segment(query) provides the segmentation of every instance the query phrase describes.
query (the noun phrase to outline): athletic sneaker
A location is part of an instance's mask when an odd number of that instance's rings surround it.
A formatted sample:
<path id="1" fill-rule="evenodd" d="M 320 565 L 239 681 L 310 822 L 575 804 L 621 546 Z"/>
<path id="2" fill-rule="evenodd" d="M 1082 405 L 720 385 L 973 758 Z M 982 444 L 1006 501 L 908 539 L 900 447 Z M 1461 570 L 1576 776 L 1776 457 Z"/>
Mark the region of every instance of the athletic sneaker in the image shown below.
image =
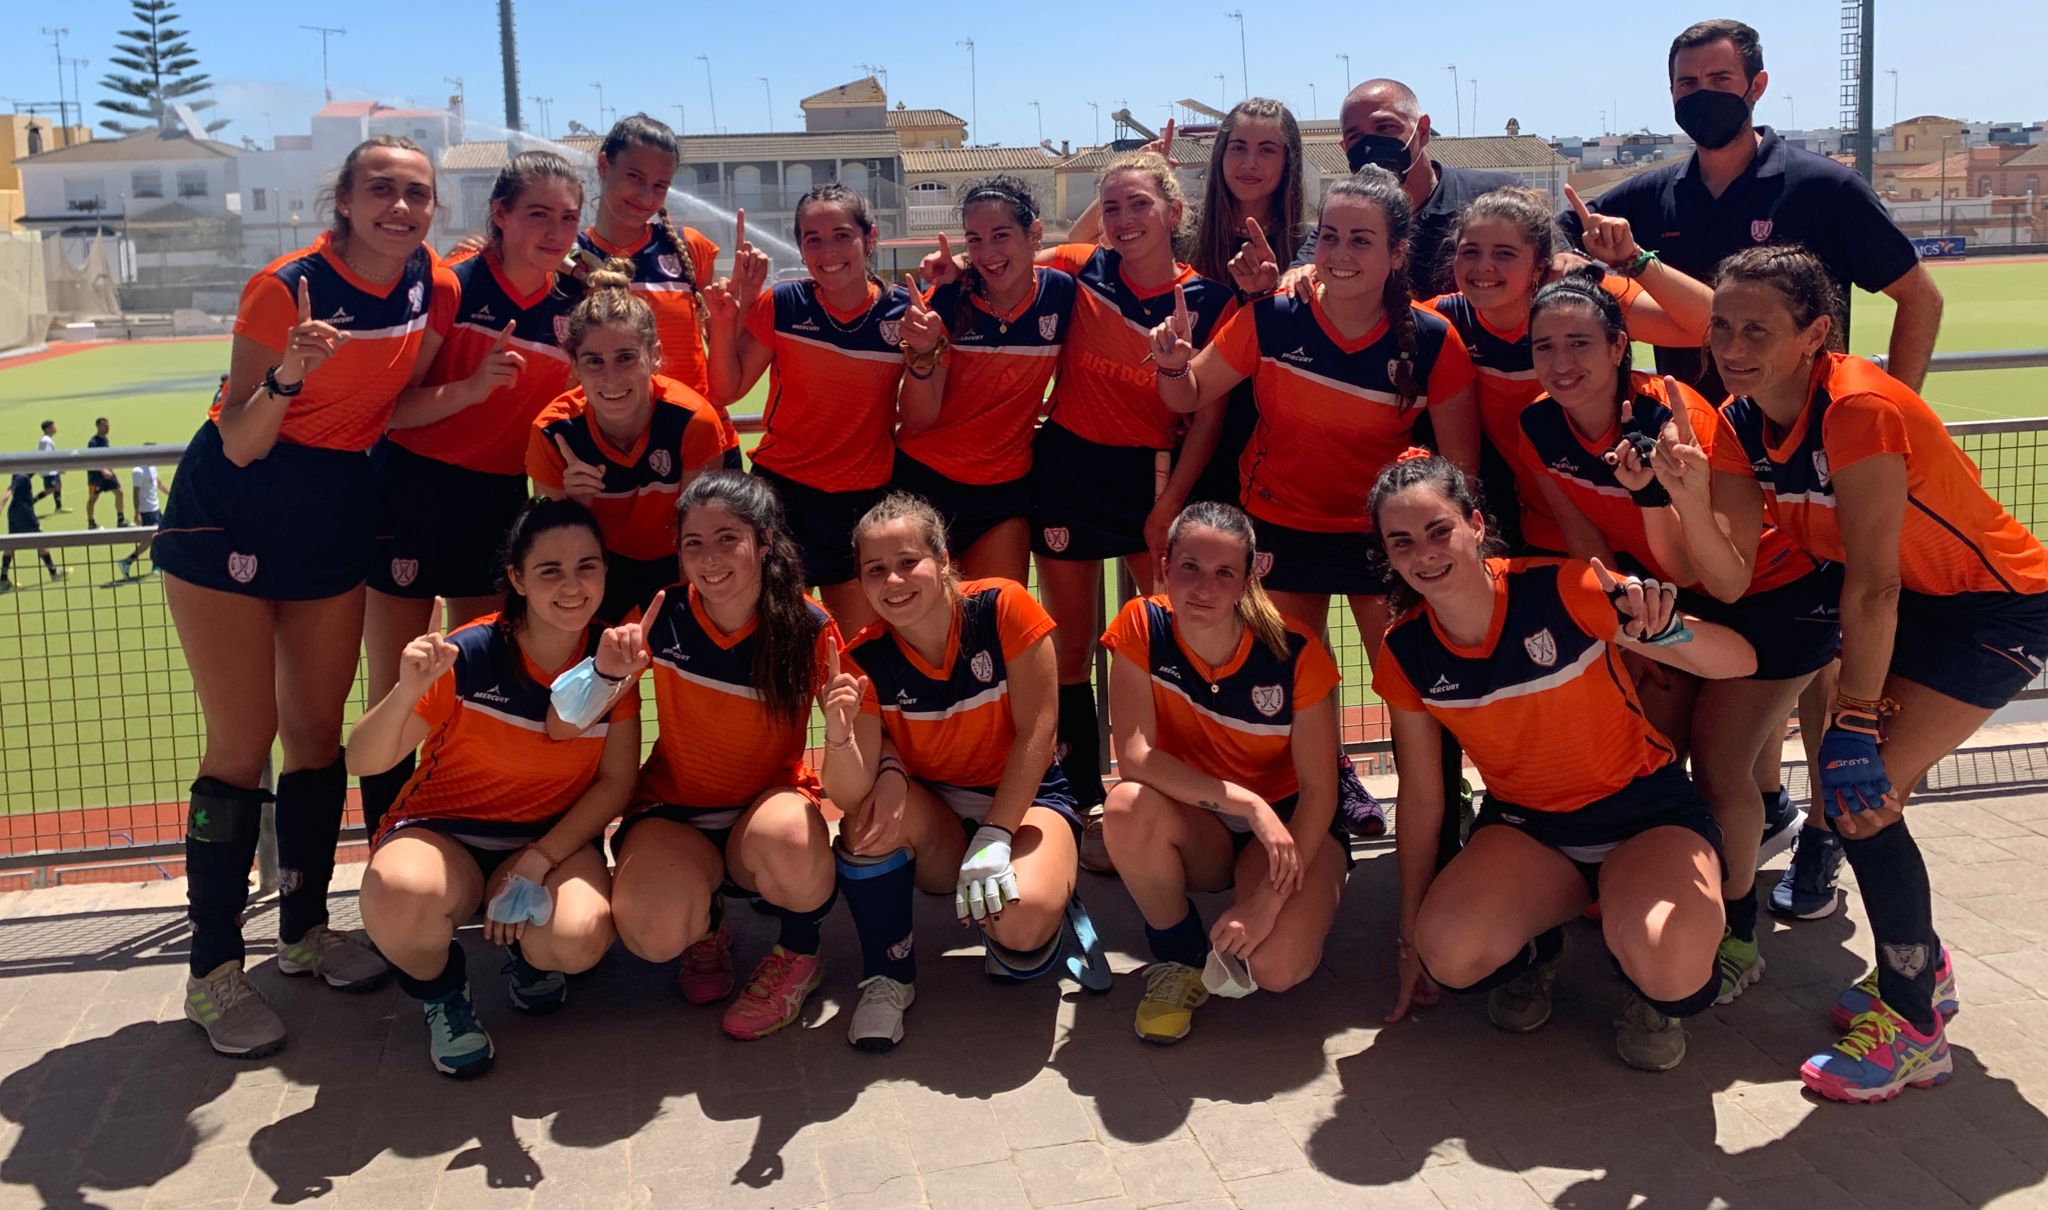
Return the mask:
<path id="1" fill-rule="evenodd" d="M 903 1017 L 915 998 L 914 985 L 900 982 L 886 976 L 876 975 L 860 981 L 861 997 L 850 1018 L 848 1033 L 849 1042 L 858 1049 L 873 1052 L 889 1051 L 903 1039 Z"/>
<path id="2" fill-rule="evenodd" d="M 1101 875 L 1115 876 L 1116 872 L 1113 860 L 1108 851 L 1103 833 L 1103 819 L 1099 815 L 1085 823 L 1079 847 L 1079 863 L 1082 869 Z"/>
<path id="3" fill-rule="evenodd" d="M 825 966 L 818 955 L 794 954 L 777 943 L 757 967 L 738 999 L 726 1010 L 720 1028 L 729 1036 L 742 1041 L 758 1040 L 787 1026 L 797 1019 L 807 998 L 821 983 Z"/>
<path id="4" fill-rule="evenodd" d="M 1826 1098 L 1845 1102 L 1866 1103 L 1887 1100 L 1897 1096 L 1907 1086 L 1930 1087 L 1946 1082 L 1953 1073 L 1952 1059 L 1938 1015 L 1932 1035 L 1922 1035 L 1879 1000 L 1873 1000 L 1871 1009 L 1855 1017 L 1847 1034 L 1830 1048 L 1810 1058 L 1801 1068 L 1800 1076 L 1808 1088 Z"/>
<path id="5" fill-rule="evenodd" d="M 690 1004 L 705 1005 L 723 1000 L 731 994 L 735 981 L 732 957 L 732 934 L 728 923 L 722 919 L 719 927 L 689 946 L 683 954 L 678 979 L 683 996 Z"/>
<path id="6" fill-rule="evenodd" d="M 502 969 L 507 975 L 510 1002 L 517 1011 L 537 1016 L 551 1013 L 566 1005 L 567 979 L 563 972 L 542 970 L 528 963 L 518 945 L 508 946 L 508 961 Z"/>
<path id="7" fill-rule="evenodd" d="M 1837 882 L 1844 855 L 1840 840 L 1833 832 L 1820 829 L 1802 829 L 1798 834 L 1790 864 L 1769 898 L 1770 912 L 1781 917 L 1811 920 L 1831 916 L 1838 908 Z"/>
<path id="8" fill-rule="evenodd" d="M 1148 1042 L 1163 1044 L 1178 1042 L 1190 1033 L 1193 1011 L 1209 999 L 1209 993 L 1202 982 L 1200 969 L 1175 962 L 1157 962 L 1145 968 L 1147 989 L 1136 1010 L 1134 1025 L 1138 1036 Z"/>
<path id="9" fill-rule="evenodd" d="M 212 1047 L 220 1054 L 236 1058 L 260 1058 L 281 1050 L 286 1039 L 284 1024 L 259 993 L 238 961 L 228 960 L 202 977 L 186 978 L 185 1013 L 188 1019 L 205 1031 Z"/>
<path id="10" fill-rule="evenodd" d="M 67 578 L 67 573 L 64 568 L 52 567 L 47 569 L 50 577 L 55 580 L 61 581 Z"/>
<path id="11" fill-rule="evenodd" d="M 124 578 L 132 578 L 132 560 L 128 558 L 121 558 L 117 563 L 120 575 Z"/>
<path id="12" fill-rule="evenodd" d="M 1760 866 L 1791 846 L 1806 822 L 1804 812 L 1794 805 L 1787 791 L 1781 787 L 1774 800 L 1766 805 L 1762 836 L 1757 860 Z"/>
<path id="13" fill-rule="evenodd" d="M 296 942 L 285 946 L 278 956 L 278 966 L 282 974 L 297 977 L 318 975 L 330 986 L 348 993 L 364 993 L 382 986 L 392 974 L 390 966 L 366 944 L 323 924 L 313 926 Z"/>
<path id="14" fill-rule="evenodd" d="M 456 1079 L 465 1080 L 480 1076 L 489 1070 L 494 1060 L 494 1045 L 478 1019 L 469 986 L 466 982 L 460 990 L 440 999 L 422 1002 L 429 1035 L 430 1057 L 437 1071 Z"/>
<path id="15" fill-rule="evenodd" d="M 1728 1004 L 1739 998 L 1746 989 L 1760 980 L 1766 968 L 1755 939 L 1743 941 L 1725 932 L 1717 950 L 1717 965 L 1720 977 L 1719 990 L 1713 1003 L 1718 1006 Z"/>
<path id="16" fill-rule="evenodd" d="M 10 578 L 5 576 L 0 576 L 0 593 L 5 593 L 13 591 L 15 587 Z"/>
<path id="17" fill-rule="evenodd" d="M 1549 959 L 1533 964 L 1511 979 L 1489 991 L 1487 1001 L 1488 1020 L 1498 1028 L 1511 1033 L 1531 1033 L 1547 1023 L 1552 1014 L 1551 988 L 1564 959 L 1564 949 L 1561 945 L 1558 952 Z"/>
<path id="18" fill-rule="evenodd" d="M 1645 1000 L 1631 985 L 1625 991 L 1621 1017 L 1615 1022 L 1617 1051 L 1625 1063 L 1639 1070 L 1658 1072 L 1674 1069 L 1686 1055 L 1686 1039 L 1682 1025 L 1677 1019 L 1667 1016 Z"/>
<path id="19" fill-rule="evenodd" d="M 1350 836 L 1360 839 L 1373 839 L 1384 836 L 1387 830 L 1385 809 L 1363 785 L 1348 754 L 1340 754 L 1337 785 L 1338 796 L 1337 816 Z"/>
<path id="20" fill-rule="evenodd" d="M 1842 992 L 1831 1012 L 1831 1023 L 1837 1031 L 1847 1032 L 1855 1019 L 1879 1003 L 1878 973 L 1874 968 L 1865 977 Z M 1940 964 L 1936 971 L 1932 1000 L 1935 1011 L 1944 1020 L 1959 1012 L 1959 1002 L 1952 964 L 1948 950 L 1943 946 Z"/>

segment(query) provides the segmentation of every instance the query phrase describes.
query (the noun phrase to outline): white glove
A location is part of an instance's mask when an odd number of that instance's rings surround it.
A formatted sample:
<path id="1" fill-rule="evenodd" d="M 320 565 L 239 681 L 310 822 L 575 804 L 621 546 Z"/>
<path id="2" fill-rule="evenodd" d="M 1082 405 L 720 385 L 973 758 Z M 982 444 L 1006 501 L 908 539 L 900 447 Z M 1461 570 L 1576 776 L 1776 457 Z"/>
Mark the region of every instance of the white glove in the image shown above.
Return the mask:
<path id="1" fill-rule="evenodd" d="M 998 826 L 982 824 L 971 839 L 960 869 L 956 895 L 956 916 L 963 920 L 971 918 L 977 921 L 1000 914 L 1007 903 L 1016 902 L 1021 898 L 1011 863 L 1011 832 Z"/>

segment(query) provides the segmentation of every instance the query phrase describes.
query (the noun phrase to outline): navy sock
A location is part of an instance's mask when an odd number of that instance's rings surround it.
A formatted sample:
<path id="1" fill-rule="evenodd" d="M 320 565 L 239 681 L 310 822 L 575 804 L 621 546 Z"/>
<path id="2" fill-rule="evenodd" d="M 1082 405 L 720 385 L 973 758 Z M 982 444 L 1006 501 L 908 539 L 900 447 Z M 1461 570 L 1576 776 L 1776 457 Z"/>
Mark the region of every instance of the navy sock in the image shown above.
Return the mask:
<path id="1" fill-rule="evenodd" d="M 1931 920 L 1931 890 L 1923 857 L 1902 818 L 1873 836 L 1861 839 L 1842 838 L 1843 852 L 1856 876 L 1876 944 L 1879 993 L 1885 1004 L 1923 1033 L 1931 1033 L 1936 1022 L 1932 1002 L 1936 968 L 1940 962 L 1941 948 Z"/>
<path id="2" fill-rule="evenodd" d="M 1101 756 L 1097 708 L 1092 686 L 1087 682 L 1076 684 L 1061 684 L 1058 691 L 1059 712 L 1056 730 L 1059 758 L 1077 800 L 1082 807 L 1090 807 L 1101 804 L 1105 796 L 1101 775 Z"/>
<path id="3" fill-rule="evenodd" d="M 803 955 L 816 955 L 820 949 L 822 924 L 836 903 L 838 896 L 836 887 L 821 905 L 807 911 L 798 911 L 770 904 L 770 914 L 780 921 L 778 941 L 787 952 Z"/>
<path id="4" fill-rule="evenodd" d="M 1180 921 L 1164 930 L 1158 930 L 1146 925 L 1146 934 L 1153 957 L 1160 962 L 1173 962 L 1198 969 L 1205 965 L 1211 948 L 1209 937 L 1194 903 L 1189 899 L 1186 906 L 1186 913 Z"/>
<path id="5" fill-rule="evenodd" d="M 188 918 L 194 928 L 189 963 L 194 977 L 207 974 L 224 962 L 241 960 L 246 956 L 240 921 L 247 902 L 249 872 L 258 846 L 262 806 L 271 797 L 262 790 L 236 787 L 210 777 L 201 777 L 191 786 L 185 846 L 188 881 Z"/>
<path id="6" fill-rule="evenodd" d="M 1664 1001 L 1647 996 L 1624 973 L 1623 978 L 1634 991 L 1648 1004 L 1667 1017 L 1676 1019 L 1697 1015 L 1711 1006 L 1719 991 L 1720 978 L 1717 970 L 1710 973 L 1706 983 L 1696 992 L 1680 1000 Z"/>
<path id="7" fill-rule="evenodd" d="M 1753 885 L 1749 892 L 1734 899 L 1724 899 L 1724 907 L 1727 929 L 1730 935 L 1741 941 L 1755 941 L 1758 910 L 1756 889 Z"/>
<path id="8" fill-rule="evenodd" d="M 280 886 L 280 939 L 287 944 L 295 943 L 312 927 L 328 921 L 327 898 L 344 805 L 347 775 L 340 755 L 327 767 L 290 772 L 278 778 L 276 821 Z"/>
<path id="9" fill-rule="evenodd" d="M 841 852 L 836 853 L 840 887 L 855 922 L 863 957 L 863 978 L 883 975 L 902 983 L 914 983 L 916 972 L 912 920 L 915 867 L 910 850 L 900 849 L 879 858 L 854 857 Z"/>
<path id="10" fill-rule="evenodd" d="M 1445 990 L 1460 993 L 1484 992 L 1506 983 L 1530 968 L 1556 959 L 1562 952 L 1565 942 L 1562 927 L 1554 927 L 1532 937 L 1515 956 L 1492 972 L 1469 986 L 1459 987 L 1446 983 L 1432 972 L 1432 978 Z"/>
<path id="11" fill-rule="evenodd" d="M 441 1000 L 460 991 L 466 983 L 466 962 L 464 952 L 457 942 L 450 940 L 445 966 L 439 975 L 424 980 L 412 978 L 401 969 L 396 969 L 397 983 L 409 997 L 422 1001 Z"/>
<path id="12" fill-rule="evenodd" d="M 414 771 L 416 763 L 416 753 L 407 753 L 398 763 L 386 771 L 361 777 L 359 781 L 359 794 L 366 838 L 374 840 L 383 818 Z"/>

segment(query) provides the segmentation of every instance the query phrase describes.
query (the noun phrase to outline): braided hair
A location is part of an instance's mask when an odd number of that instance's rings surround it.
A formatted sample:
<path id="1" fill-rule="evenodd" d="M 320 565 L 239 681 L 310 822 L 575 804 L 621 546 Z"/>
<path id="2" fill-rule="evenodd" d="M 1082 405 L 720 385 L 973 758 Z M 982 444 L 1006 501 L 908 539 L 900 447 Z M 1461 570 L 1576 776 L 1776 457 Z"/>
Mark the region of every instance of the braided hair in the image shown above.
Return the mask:
<path id="1" fill-rule="evenodd" d="M 610 164 L 622 153 L 631 147 L 645 147 L 669 156 L 680 167 L 682 157 L 680 140 L 673 130 L 664 123 L 642 112 L 619 118 L 599 147 L 600 155 Z M 694 295 L 698 288 L 697 269 L 691 249 L 680 227 L 674 222 L 665 200 L 657 214 L 658 224 L 665 238 L 676 250 L 681 279 Z M 701 342 L 708 317 L 701 306 L 696 311 Z"/>
<path id="2" fill-rule="evenodd" d="M 1418 334 L 1405 265 L 1411 249 L 1414 222 L 1412 205 L 1397 179 L 1389 171 L 1370 165 L 1331 185 L 1324 198 L 1324 209 L 1337 197 L 1356 197 L 1379 207 L 1384 219 L 1391 266 L 1383 287 L 1382 303 L 1386 321 L 1397 338 L 1399 355 L 1391 370 L 1398 407 L 1404 410 L 1418 402 L 1425 393 L 1425 386 L 1417 376 Z"/>
<path id="3" fill-rule="evenodd" d="M 1006 174 L 999 174 L 971 182 L 963 192 L 960 208 L 963 223 L 969 206 L 988 204 L 1003 206 L 1008 216 L 1028 238 L 1033 223 L 1039 220 L 1038 205 L 1028 186 L 1019 178 Z M 961 279 L 961 285 L 953 315 L 948 318 L 949 337 L 957 340 L 973 325 L 972 298 L 977 296 L 987 300 L 986 284 L 971 257 Z"/>

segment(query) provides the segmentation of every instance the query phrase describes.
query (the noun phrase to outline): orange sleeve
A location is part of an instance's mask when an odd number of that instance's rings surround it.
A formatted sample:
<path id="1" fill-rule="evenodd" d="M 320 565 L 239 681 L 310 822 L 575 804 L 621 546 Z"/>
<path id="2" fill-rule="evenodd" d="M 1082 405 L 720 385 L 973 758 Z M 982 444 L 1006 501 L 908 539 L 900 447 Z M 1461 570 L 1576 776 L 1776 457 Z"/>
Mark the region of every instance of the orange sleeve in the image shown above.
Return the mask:
<path id="1" fill-rule="evenodd" d="M 1215 349 L 1233 369 L 1246 378 L 1253 377 L 1258 367 L 1260 353 L 1255 319 L 1250 307 L 1233 310 L 1212 335 L 1209 347 Z"/>
<path id="2" fill-rule="evenodd" d="M 678 456 L 686 476 L 699 471 L 721 469 L 724 464 L 724 455 L 727 445 L 725 433 L 714 413 L 706 403 L 702 409 L 694 409 L 691 423 L 686 427 Z"/>
<path id="3" fill-rule="evenodd" d="M 1468 348 L 1456 327 L 1447 322 L 1443 344 L 1429 377 L 1425 390 L 1431 404 L 1458 393 L 1474 383 L 1476 375 Z"/>
<path id="4" fill-rule="evenodd" d="M 640 713 L 640 692 L 636 677 L 635 683 L 627 686 L 607 716 L 607 722 L 615 724 L 631 719 L 637 719 Z"/>
<path id="5" fill-rule="evenodd" d="M 1558 586 L 1560 599 L 1573 619 L 1588 636 L 1604 641 L 1611 641 L 1616 634 L 1619 617 L 1612 602 L 1600 586 L 1597 575 L 1589 563 L 1566 559 L 1558 567 Z"/>
<path id="6" fill-rule="evenodd" d="M 772 345 L 774 336 L 774 289 L 770 286 L 761 291 L 742 321 L 743 329 L 763 345 Z"/>
<path id="7" fill-rule="evenodd" d="M 537 485 L 558 490 L 562 488 L 565 462 L 550 436 L 545 431 L 545 425 L 560 417 L 545 410 L 529 430 L 525 461 L 527 474 Z"/>
<path id="8" fill-rule="evenodd" d="M 455 677 L 452 669 L 435 680 L 428 690 L 413 706 L 413 713 L 437 728 L 446 724 L 453 716 L 456 706 Z"/>
<path id="9" fill-rule="evenodd" d="M 1100 640 L 1104 648 L 1131 658 L 1143 666 L 1149 662 L 1149 628 L 1145 616 L 1146 598 L 1139 597 L 1128 602 L 1120 611 Z"/>
<path id="10" fill-rule="evenodd" d="M 1327 697 L 1341 681 L 1341 675 L 1327 649 L 1318 638 L 1301 631 L 1293 631 L 1303 635 L 1307 641 L 1296 662 L 1295 677 L 1292 699 L 1293 708 L 1297 711 L 1316 705 Z"/>
<path id="11" fill-rule="evenodd" d="M 1755 473 L 1741 441 L 1724 413 L 1717 409 L 1710 439 L 1696 429 L 1695 435 L 1710 441 L 1710 469 L 1753 478 Z"/>
<path id="12" fill-rule="evenodd" d="M 1043 606 L 1022 586 L 1013 582 L 1004 584 L 999 590 L 996 603 L 998 636 L 1006 660 L 1013 659 L 1033 643 L 1055 630 L 1055 623 Z"/>
<path id="13" fill-rule="evenodd" d="M 264 272 L 251 279 L 242 294 L 233 331 L 236 336 L 244 336 L 280 354 L 286 346 L 288 331 L 297 324 L 297 300 L 293 293 L 272 272 Z"/>
<path id="14" fill-rule="evenodd" d="M 1825 416 L 1822 440 L 1832 474 L 1866 459 L 1881 454 L 1910 454 L 1910 444 L 1902 415 L 1895 404 L 1875 394 L 1851 394 L 1833 401 Z"/>
<path id="15" fill-rule="evenodd" d="M 1423 703 L 1401 668 L 1390 644 L 1382 643 L 1372 662 L 1373 675 L 1372 686 L 1375 693 L 1389 706 L 1413 712 L 1423 711 Z"/>
<path id="16" fill-rule="evenodd" d="M 445 265 L 436 265 L 432 274 L 432 298 L 427 319 L 428 329 L 444 339 L 452 332 L 460 301 L 460 281 Z"/>
<path id="17" fill-rule="evenodd" d="M 1057 245 L 1051 249 L 1051 266 L 1059 269 L 1071 275 L 1077 275 L 1099 249 L 1096 245 L 1084 243 L 1068 243 Z"/>
<path id="18" fill-rule="evenodd" d="M 1609 273 L 1604 276 L 1600 287 L 1613 298 L 1625 314 L 1646 293 L 1640 282 L 1617 274 Z"/>
<path id="19" fill-rule="evenodd" d="M 700 231 L 692 227 L 682 227 L 681 232 L 696 271 L 695 279 L 700 285 L 714 280 L 716 258 L 720 250 L 718 245 Z"/>

